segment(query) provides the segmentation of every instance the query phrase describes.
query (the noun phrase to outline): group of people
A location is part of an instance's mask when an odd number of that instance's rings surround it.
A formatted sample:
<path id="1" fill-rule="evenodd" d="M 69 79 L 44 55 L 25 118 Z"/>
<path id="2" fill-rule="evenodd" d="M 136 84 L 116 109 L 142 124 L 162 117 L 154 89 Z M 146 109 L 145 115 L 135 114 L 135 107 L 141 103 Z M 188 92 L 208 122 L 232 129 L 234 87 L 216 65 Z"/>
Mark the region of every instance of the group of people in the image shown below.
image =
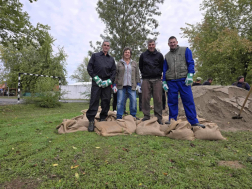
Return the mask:
<path id="1" fill-rule="evenodd" d="M 206 85 L 211 85 L 213 80 L 212 78 L 208 78 L 207 81 L 203 82 L 203 84 L 201 84 L 202 78 L 201 77 L 197 77 L 195 82 L 193 82 L 192 86 Z"/>
<path id="2" fill-rule="evenodd" d="M 117 119 L 121 119 L 125 110 L 126 93 L 130 101 L 130 114 L 134 117 L 136 117 L 137 110 L 136 91 L 138 91 L 141 96 L 141 109 L 144 115 L 142 121 L 150 120 L 150 103 L 151 97 L 153 97 L 154 107 L 154 116 L 156 116 L 159 124 L 163 124 L 162 119 L 162 103 L 163 89 L 168 95 L 169 119 L 166 123 L 168 125 L 171 119 L 177 120 L 178 112 L 178 93 L 180 95 L 188 122 L 193 126 L 198 126 L 204 128 L 206 127 L 198 122 L 191 86 L 193 83 L 193 76 L 195 72 L 194 67 L 194 62 L 191 50 L 187 47 L 179 46 L 176 37 L 172 36 L 168 39 L 169 52 L 164 56 L 156 50 L 156 44 L 154 40 L 148 40 L 147 45 L 147 50 L 140 55 L 139 64 L 135 61 L 131 59 L 132 53 L 131 49 L 128 47 L 124 48 L 122 54 L 122 58 L 116 65 L 114 58 L 110 56 L 108 52 L 110 48 L 110 42 L 105 40 L 102 44 L 102 51 L 92 54 L 87 67 L 87 71 L 92 78 L 91 96 L 89 108 L 86 114 L 89 121 L 88 132 L 94 132 L 94 119 L 99 107 L 99 100 L 101 100 L 101 104 L 100 121 L 105 121 L 110 108 L 111 92 L 111 84 L 112 86 L 112 90 L 117 97 Z M 211 84 L 213 78 L 209 78 L 206 84 Z"/>
<path id="3" fill-rule="evenodd" d="M 250 85 L 244 81 L 244 76 L 240 76 L 236 79 L 238 80 L 231 85 L 236 86 L 242 88 L 246 90 L 250 90 Z M 204 84 L 201 84 L 202 79 L 201 77 L 197 77 L 195 82 L 193 82 L 192 86 L 207 85 L 211 85 L 211 84 L 213 80 L 212 78 L 208 78 L 208 80 L 202 83 Z"/>

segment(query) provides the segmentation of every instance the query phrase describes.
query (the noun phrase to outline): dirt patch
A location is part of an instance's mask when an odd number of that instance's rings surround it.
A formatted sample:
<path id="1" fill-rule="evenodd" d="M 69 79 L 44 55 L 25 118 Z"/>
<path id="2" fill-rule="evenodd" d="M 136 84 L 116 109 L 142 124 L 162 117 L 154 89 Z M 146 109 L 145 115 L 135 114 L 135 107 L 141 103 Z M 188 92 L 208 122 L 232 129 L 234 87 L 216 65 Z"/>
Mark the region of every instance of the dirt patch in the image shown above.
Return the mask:
<path id="1" fill-rule="evenodd" d="M 0 188 L 7 189 L 34 189 L 38 188 L 38 187 L 40 183 L 40 181 L 39 180 L 27 179 L 15 178 L 17 179 L 15 179 L 11 181 L 0 185 Z"/>
<path id="2" fill-rule="evenodd" d="M 237 161 L 221 161 L 217 164 L 220 166 L 227 166 L 232 168 L 239 169 L 245 168 L 245 166 L 241 164 Z"/>
<path id="3" fill-rule="evenodd" d="M 248 91 L 234 86 L 194 86 L 192 88 L 197 114 L 201 118 L 203 118 L 218 125 L 220 130 L 232 131 L 243 130 L 248 130 L 252 131 L 252 93 L 246 102 L 243 113 L 241 113 L 242 119 L 232 119 L 232 117 L 238 115 L 239 112 L 248 93 Z M 185 115 L 184 110 L 182 103 L 180 98 L 179 103 L 179 115 L 181 116 Z"/>

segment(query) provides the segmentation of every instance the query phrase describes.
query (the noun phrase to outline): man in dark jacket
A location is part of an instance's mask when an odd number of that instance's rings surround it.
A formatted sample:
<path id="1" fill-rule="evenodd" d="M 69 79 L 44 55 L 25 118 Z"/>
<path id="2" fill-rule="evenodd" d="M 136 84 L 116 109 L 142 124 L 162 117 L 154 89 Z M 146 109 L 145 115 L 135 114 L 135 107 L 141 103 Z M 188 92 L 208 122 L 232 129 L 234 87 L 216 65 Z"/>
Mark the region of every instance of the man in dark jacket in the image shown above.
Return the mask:
<path id="1" fill-rule="evenodd" d="M 87 70 L 92 79 L 91 97 L 90 102 L 89 108 L 86 114 L 87 117 L 89 121 L 89 125 L 88 129 L 89 133 L 94 131 L 94 120 L 95 116 L 97 113 L 99 105 L 99 100 L 101 97 L 101 106 L 102 110 L 100 114 L 100 121 L 105 121 L 110 107 L 111 93 L 111 87 L 110 87 L 115 78 L 116 71 L 116 67 L 115 63 L 114 58 L 109 55 L 108 52 L 110 48 L 110 42 L 105 40 L 102 45 L 102 51 L 92 54 L 87 67 Z"/>
<path id="2" fill-rule="evenodd" d="M 232 85 L 242 88 L 248 90 L 250 90 L 250 85 L 248 83 L 244 82 L 244 76 L 239 76 L 237 82 L 233 83 Z"/>
<path id="3" fill-rule="evenodd" d="M 198 86 L 202 85 L 201 82 L 202 78 L 201 77 L 197 77 L 196 80 L 197 81 L 193 83 L 192 86 Z"/>
<path id="4" fill-rule="evenodd" d="M 209 79 L 202 84 L 205 85 L 211 85 L 211 84 L 213 80 L 212 78 L 207 78 Z"/>
<path id="5" fill-rule="evenodd" d="M 153 96 L 154 106 L 154 114 L 158 119 L 158 123 L 162 125 L 162 85 L 161 81 L 163 64 L 164 60 L 163 55 L 159 52 L 157 51 L 155 47 L 156 45 L 154 40 L 150 39 L 147 43 L 148 45 L 148 49 L 144 52 L 141 55 L 139 61 L 139 66 L 141 73 L 143 81 L 142 82 L 142 109 L 144 116 L 145 117 L 141 120 L 143 121 L 151 119 L 150 118 L 150 103 L 151 95 Z"/>

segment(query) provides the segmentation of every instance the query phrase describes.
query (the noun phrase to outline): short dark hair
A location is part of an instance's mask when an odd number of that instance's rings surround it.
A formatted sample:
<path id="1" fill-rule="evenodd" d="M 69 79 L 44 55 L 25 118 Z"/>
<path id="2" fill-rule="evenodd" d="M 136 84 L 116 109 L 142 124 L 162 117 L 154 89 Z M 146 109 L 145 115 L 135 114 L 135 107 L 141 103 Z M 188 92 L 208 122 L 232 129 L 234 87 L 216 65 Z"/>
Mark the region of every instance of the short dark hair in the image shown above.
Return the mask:
<path id="1" fill-rule="evenodd" d="M 240 76 L 236 79 L 238 79 L 238 81 L 243 78 L 244 78 L 244 76 Z"/>
<path id="2" fill-rule="evenodd" d="M 147 44 L 148 45 L 150 43 L 154 42 L 155 44 L 155 40 L 153 39 L 148 39 Z"/>
<path id="3" fill-rule="evenodd" d="M 132 51 L 130 47 L 125 47 L 123 50 L 123 54 L 124 56 L 124 52 L 128 50 L 130 51 L 130 58 L 132 55 Z"/>
<path id="4" fill-rule="evenodd" d="M 208 80 L 212 80 L 214 79 L 210 77 L 206 80 L 210 81 Z"/>
<path id="5" fill-rule="evenodd" d="M 178 39 L 174 36 L 170 36 L 172 37 L 169 37 L 168 42 L 172 39 L 176 39 L 176 40 Z"/>

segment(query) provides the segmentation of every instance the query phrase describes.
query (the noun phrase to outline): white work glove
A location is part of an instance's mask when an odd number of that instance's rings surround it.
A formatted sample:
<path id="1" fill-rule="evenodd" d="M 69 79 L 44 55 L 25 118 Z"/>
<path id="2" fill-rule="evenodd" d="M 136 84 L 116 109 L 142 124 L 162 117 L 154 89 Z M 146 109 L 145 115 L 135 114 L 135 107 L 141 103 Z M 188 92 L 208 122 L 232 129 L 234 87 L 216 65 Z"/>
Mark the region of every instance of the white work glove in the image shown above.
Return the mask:
<path id="1" fill-rule="evenodd" d="M 113 91 L 113 93 L 117 93 L 118 90 L 115 84 L 114 84 L 112 89 Z"/>
<path id="2" fill-rule="evenodd" d="M 142 93 L 140 83 L 137 83 L 136 90 L 139 92 L 137 93 Z"/>
<path id="3" fill-rule="evenodd" d="M 166 81 L 163 81 L 162 84 L 162 86 L 165 92 L 168 92 L 169 87 L 168 86 Z"/>
<path id="4" fill-rule="evenodd" d="M 187 77 L 185 81 L 185 85 L 188 86 L 190 85 L 190 87 L 193 83 L 193 75 L 195 74 L 191 73 L 189 73 L 188 72 Z"/>
<path id="5" fill-rule="evenodd" d="M 97 84 L 100 88 L 102 86 L 102 82 L 104 82 L 97 76 L 96 75 L 93 79 Z"/>

